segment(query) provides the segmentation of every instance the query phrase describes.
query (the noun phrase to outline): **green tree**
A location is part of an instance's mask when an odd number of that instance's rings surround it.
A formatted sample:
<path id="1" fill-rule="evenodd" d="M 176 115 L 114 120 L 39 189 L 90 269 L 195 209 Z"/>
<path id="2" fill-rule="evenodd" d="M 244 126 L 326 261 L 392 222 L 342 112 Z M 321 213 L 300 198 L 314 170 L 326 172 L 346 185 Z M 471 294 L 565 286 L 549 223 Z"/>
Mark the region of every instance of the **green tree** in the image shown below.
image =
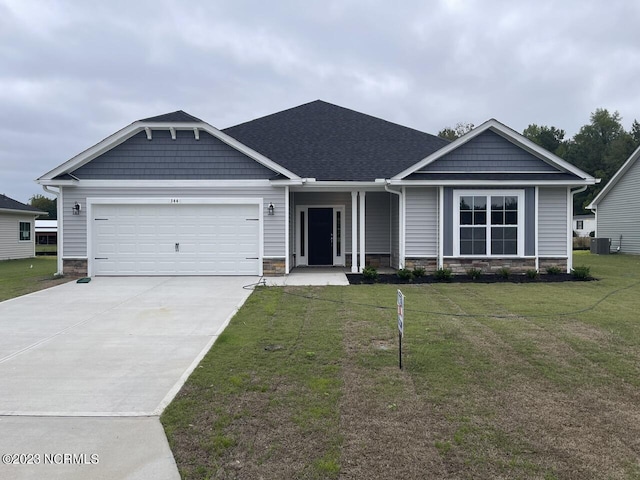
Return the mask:
<path id="1" fill-rule="evenodd" d="M 438 132 L 438 136 L 445 139 L 453 141 L 462 136 L 470 131 L 474 128 L 474 123 L 468 123 L 458 122 L 453 128 L 447 127 Z"/>
<path id="2" fill-rule="evenodd" d="M 539 126 L 535 124 L 531 124 L 523 131 L 523 135 L 530 140 L 544 148 L 550 152 L 555 154 L 564 153 L 564 149 L 560 149 L 564 144 L 565 131 L 555 127 Z"/>
<path id="3" fill-rule="evenodd" d="M 39 209 L 37 210 L 48 212 L 48 215 L 47 219 L 57 219 L 57 203 L 56 199 L 51 199 L 43 195 L 35 194 L 30 198 L 29 203 L 32 207 Z"/>
<path id="4" fill-rule="evenodd" d="M 570 142 L 566 143 L 567 149 L 564 158 L 581 169 L 601 179 L 601 183 L 574 197 L 574 214 L 584 213 L 584 208 L 600 191 L 634 150 L 638 143 L 633 134 L 625 131 L 619 111 L 611 113 L 606 109 L 597 109 L 591 115 L 589 124 L 583 126 Z"/>

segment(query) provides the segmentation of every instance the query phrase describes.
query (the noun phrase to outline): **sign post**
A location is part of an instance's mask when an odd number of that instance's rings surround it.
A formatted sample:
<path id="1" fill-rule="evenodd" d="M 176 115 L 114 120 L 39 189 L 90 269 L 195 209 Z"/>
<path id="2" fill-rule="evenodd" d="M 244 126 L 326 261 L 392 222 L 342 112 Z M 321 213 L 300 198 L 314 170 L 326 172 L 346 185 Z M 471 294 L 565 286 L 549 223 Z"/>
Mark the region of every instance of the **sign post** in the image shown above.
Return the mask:
<path id="1" fill-rule="evenodd" d="M 402 343 L 404 324 L 404 308 L 405 298 L 401 291 L 398 288 L 397 293 L 397 303 L 398 325 L 399 347 L 399 368 L 402 369 Z"/>

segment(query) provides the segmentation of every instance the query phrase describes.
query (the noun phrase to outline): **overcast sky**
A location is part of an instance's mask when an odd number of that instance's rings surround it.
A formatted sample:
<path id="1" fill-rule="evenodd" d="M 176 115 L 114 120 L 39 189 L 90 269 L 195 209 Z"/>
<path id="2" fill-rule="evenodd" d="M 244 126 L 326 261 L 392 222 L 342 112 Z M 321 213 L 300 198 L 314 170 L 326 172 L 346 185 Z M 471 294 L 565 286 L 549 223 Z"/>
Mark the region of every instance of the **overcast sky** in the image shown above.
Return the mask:
<path id="1" fill-rule="evenodd" d="M 182 109 L 220 129 L 311 101 L 320 99 L 434 134 L 444 127 L 467 121 L 477 125 L 493 117 L 520 132 L 531 123 L 558 126 L 572 135 L 589 120 L 589 115 L 598 107 L 620 112 L 626 129 L 640 114 L 640 2 L 627 0 L 500 1 L 418 0 L 227 1 L 60 1 L 0 0 L 0 192 L 25 203 L 33 194 L 45 192 L 32 180 L 137 119 Z"/>

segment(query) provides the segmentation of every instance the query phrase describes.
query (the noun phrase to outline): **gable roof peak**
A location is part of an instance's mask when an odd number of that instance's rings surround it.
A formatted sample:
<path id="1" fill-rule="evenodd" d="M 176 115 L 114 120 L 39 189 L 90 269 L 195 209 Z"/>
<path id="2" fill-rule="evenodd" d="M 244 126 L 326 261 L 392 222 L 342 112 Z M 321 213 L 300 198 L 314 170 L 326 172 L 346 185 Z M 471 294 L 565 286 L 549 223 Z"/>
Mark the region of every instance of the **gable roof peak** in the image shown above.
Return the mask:
<path id="1" fill-rule="evenodd" d="M 157 123 L 188 123 L 199 122 L 204 123 L 203 120 L 191 115 L 181 109 L 176 111 L 167 113 L 152 117 L 150 117 L 139 120 L 140 122 Z"/>

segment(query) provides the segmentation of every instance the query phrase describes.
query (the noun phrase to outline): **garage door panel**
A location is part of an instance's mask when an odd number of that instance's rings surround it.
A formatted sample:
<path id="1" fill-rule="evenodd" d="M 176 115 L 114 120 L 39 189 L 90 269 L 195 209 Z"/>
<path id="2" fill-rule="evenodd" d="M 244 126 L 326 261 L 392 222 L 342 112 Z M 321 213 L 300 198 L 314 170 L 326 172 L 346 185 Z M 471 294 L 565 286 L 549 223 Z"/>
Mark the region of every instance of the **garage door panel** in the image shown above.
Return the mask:
<path id="1" fill-rule="evenodd" d="M 259 238 L 258 205 L 217 205 L 213 204 L 189 205 L 100 205 L 94 207 L 94 222 L 93 250 L 95 254 L 93 261 L 94 275 L 254 275 L 259 274 Z"/>

